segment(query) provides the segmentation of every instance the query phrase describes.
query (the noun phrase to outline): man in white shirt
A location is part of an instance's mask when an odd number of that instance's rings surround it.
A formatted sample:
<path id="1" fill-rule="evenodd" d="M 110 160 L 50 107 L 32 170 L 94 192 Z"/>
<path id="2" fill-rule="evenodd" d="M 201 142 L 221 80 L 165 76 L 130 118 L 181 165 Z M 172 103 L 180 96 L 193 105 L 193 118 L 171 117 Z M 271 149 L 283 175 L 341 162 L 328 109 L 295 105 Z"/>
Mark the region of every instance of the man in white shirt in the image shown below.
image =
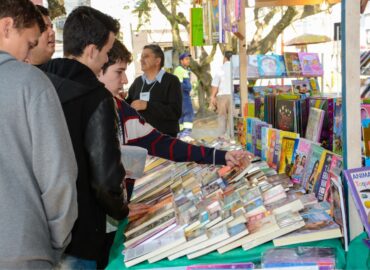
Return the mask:
<path id="1" fill-rule="evenodd" d="M 224 59 L 223 64 L 219 71 L 218 70 L 213 79 L 211 84 L 212 88 L 211 97 L 211 104 L 217 109 L 218 115 L 218 119 L 219 135 L 223 136 L 227 135 L 228 128 L 230 125 L 229 121 L 230 115 L 232 111 L 231 106 L 232 91 L 231 72 L 231 65 L 230 60 L 232 56 L 232 52 L 227 50 L 224 54 Z"/>

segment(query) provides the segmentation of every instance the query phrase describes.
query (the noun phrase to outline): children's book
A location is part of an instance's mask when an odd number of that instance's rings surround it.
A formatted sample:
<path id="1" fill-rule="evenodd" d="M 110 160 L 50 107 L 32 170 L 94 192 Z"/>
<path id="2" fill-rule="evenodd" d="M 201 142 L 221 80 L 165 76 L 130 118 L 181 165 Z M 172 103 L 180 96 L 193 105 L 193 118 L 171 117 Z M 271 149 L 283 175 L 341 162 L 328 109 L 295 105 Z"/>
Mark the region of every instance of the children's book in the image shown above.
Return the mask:
<path id="1" fill-rule="evenodd" d="M 359 168 L 344 170 L 344 175 L 353 198 L 354 198 L 354 202 L 361 219 L 363 225 L 369 237 L 370 235 L 370 167 L 363 167 Z"/>
<path id="2" fill-rule="evenodd" d="M 316 53 L 299 52 L 298 54 L 300 63 L 301 65 L 302 75 L 305 76 L 322 76 L 323 74 L 323 69 L 320 62 L 318 54 Z"/>
<path id="3" fill-rule="evenodd" d="M 296 125 L 295 125 L 297 114 L 295 106 L 295 100 L 282 100 L 278 99 L 276 103 L 276 128 L 281 130 L 295 132 L 297 131 Z"/>
<path id="4" fill-rule="evenodd" d="M 289 176 L 291 176 L 294 169 L 295 168 L 293 167 L 298 165 L 298 160 L 293 157 L 296 148 L 299 140 L 297 139 L 287 137 L 283 137 L 282 140 L 281 150 L 278 173 L 285 173 Z"/>
<path id="5" fill-rule="evenodd" d="M 298 76 L 302 74 L 301 69 L 298 53 L 292 52 L 284 52 L 284 57 L 286 68 L 287 74 L 290 76 Z"/>
<path id="6" fill-rule="evenodd" d="M 306 79 L 302 80 L 292 80 L 292 85 L 294 93 L 305 94 L 309 94 L 311 92 L 311 88 L 310 85 Z"/>
<path id="7" fill-rule="evenodd" d="M 257 60 L 258 58 L 258 67 L 259 75 L 263 77 L 263 76 L 270 77 L 279 77 L 284 75 L 285 73 L 285 67 L 282 56 L 280 55 L 258 55 Z"/>

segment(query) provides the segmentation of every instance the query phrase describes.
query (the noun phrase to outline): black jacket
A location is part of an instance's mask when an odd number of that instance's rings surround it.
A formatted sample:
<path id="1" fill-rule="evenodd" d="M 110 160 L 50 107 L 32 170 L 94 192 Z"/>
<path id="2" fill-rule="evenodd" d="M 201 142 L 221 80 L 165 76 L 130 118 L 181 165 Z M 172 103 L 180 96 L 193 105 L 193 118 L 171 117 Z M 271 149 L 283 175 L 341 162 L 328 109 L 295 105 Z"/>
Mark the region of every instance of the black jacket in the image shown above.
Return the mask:
<path id="1" fill-rule="evenodd" d="M 96 260 L 103 249 L 106 226 L 106 213 L 116 219 L 121 219 L 127 216 L 128 212 L 127 204 L 123 203 L 121 184 L 125 174 L 121 159 L 119 143 L 117 136 L 117 118 L 113 97 L 98 80 L 95 75 L 89 68 L 75 60 L 67 59 L 55 59 L 40 67 L 50 78 L 56 89 L 62 105 L 75 153 L 78 166 L 77 191 L 78 207 L 78 217 L 72 231 L 72 241 L 66 249 L 66 253 L 80 258 Z"/>
<path id="2" fill-rule="evenodd" d="M 140 99 L 140 91 L 146 92 L 153 86 L 150 92 L 150 99 L 147 105 L 147 109 L 139 112 L 148 123 L 163 133 L 176 137 L 176 136 L 179 131 L 179 119 L 182 114 L 182 96 L 181 85 L 178 78 L 172 74 L 166 72 L 163 76 L 161 82 L 156 82 L 154 87 L 153 84 L 148 85 L 145 83 L 143 87 L 143 81 L 141 76 L 137 77 L 129 89 L 126 101 L 130 104 L 135 100 Z"/>

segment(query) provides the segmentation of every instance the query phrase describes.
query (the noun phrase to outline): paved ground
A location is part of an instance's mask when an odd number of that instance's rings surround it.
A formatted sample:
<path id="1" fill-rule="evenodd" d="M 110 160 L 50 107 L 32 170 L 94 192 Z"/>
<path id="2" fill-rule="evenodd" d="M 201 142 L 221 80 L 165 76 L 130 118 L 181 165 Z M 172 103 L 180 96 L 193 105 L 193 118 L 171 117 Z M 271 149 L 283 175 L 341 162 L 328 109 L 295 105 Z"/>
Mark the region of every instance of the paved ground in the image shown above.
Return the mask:
<path id="1" fill-rule="evenodd" d="M 201 118 L 196 118 L 193 123 L 193 130 L 191 136 L 192 137 L 196 139 L 200 139 L 211 140 L 218 137 L 217 115 L 216 114 L 212 114 Z"/>

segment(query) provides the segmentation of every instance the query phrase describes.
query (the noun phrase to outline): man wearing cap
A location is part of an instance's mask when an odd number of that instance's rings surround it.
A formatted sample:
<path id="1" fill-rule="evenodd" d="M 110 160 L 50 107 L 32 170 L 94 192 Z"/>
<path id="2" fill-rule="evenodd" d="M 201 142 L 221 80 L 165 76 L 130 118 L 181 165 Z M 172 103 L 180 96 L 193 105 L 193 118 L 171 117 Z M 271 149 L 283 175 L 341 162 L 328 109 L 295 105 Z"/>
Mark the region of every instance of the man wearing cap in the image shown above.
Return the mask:
<path id="1" fill-rule="evenodd" d="M 190 93 L 192 88 L 190 80 L 190 72 L 189 68 L 190 64 L 190 59 L 191 55 L 187 52 L 183 52 L 179 57 L 180 65 L 175 69 L 174 73 L 179 79 L 181 84 L 181 88 L 183 96 L 182 107 L 182 115 L 179 121 L 180 125 L 180 130 L 182 137 L 190 134 L 192 130 L 194 114 Z"/>
<path id="2" fill-rule="evenodd" d="M 211 95 L 211 104 L 217 109 L 218 117 L 218 121 L 219 135 L 228 137 L 227 131 L 230 126 L 229 119 L 231 111 L 232 84 L 231 83 L 231 67 L 230 60 L 232 56 L 232 52 L 227 50 L 224 54 L 223 66 L 216 72 L 211 84 L 212 88 Z"/>

